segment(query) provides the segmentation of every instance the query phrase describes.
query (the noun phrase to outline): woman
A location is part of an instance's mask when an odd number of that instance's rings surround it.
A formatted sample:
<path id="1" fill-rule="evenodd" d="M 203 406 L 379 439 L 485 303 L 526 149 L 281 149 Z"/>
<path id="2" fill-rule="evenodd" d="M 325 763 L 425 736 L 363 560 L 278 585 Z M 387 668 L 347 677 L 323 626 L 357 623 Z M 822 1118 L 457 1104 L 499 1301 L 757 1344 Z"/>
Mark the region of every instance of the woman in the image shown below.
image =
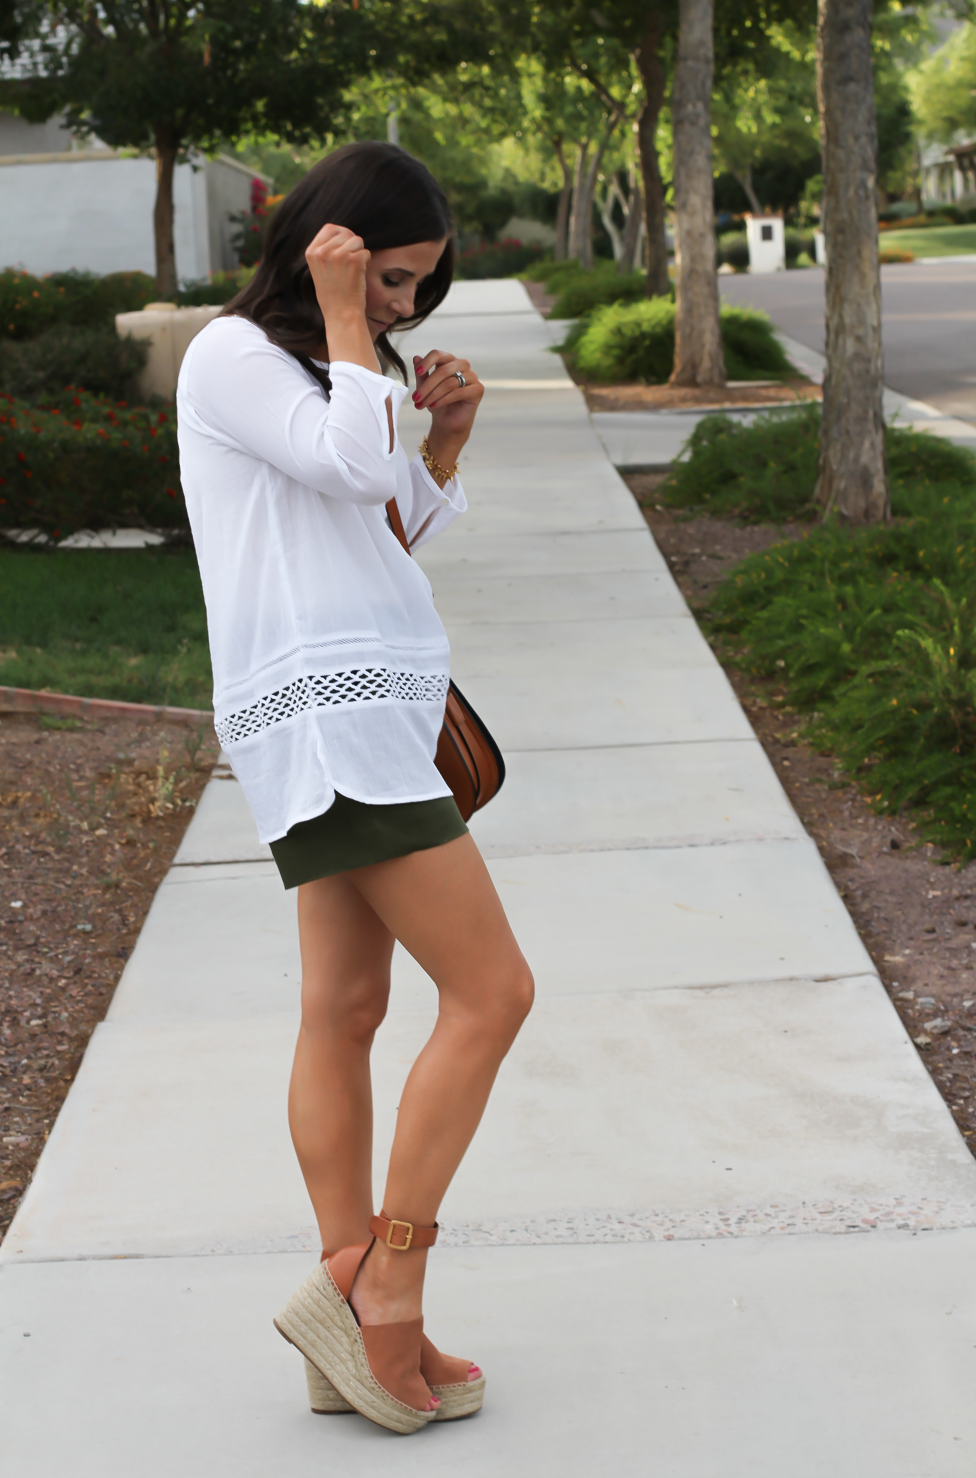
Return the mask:
<path id="1" fill-rule="evenodd" d="M 321 1232 L 323 1260 L 275 1322 L 304 1354 L 313 1409 L 357 1411 L 400 1433 L 477 1410 L 485 1381 L 477 1365 L 440 1355 L 421 1330 L 424 1273 L 440 1203 L 481 1118 L 495 1075 L 531 1004 L 533 983 L 482 860 L 433 761 L 448 685 L 449 648 L 424 574 L 398 544 L 383 506 L 393 497 L 412 545 L 428 540 L 467 507 L 456 466 L 484 391 L 468 362 L 438 349 L 415 359 L 414 407 L 431 415 L 422 453 L 409 464 L 394 429 L 406 387 L 382 376 L 377 351 L 406 378 L 388 331 L 418 324 L 444 299 L 452 277 L 452 227 L 445 197 L 426 169 L 394 145 L 348 144 L 320 162 L 282 202 L 269 230 L 263 260 L 249 286 L 190 344 L 178 388 L 181 473 L 206 599 L 214 673 L 216 729 L 287 888 L 297 887 L 302 969 L 302 1017 L 289 1096 L 291 1134 Z M 398 938 L 429 975 L 440 993 L 437 1022 L 402 1091 L 381 1216 L 372 1215 L 370 1048 L 387 1006 L 393 945 Z"/>

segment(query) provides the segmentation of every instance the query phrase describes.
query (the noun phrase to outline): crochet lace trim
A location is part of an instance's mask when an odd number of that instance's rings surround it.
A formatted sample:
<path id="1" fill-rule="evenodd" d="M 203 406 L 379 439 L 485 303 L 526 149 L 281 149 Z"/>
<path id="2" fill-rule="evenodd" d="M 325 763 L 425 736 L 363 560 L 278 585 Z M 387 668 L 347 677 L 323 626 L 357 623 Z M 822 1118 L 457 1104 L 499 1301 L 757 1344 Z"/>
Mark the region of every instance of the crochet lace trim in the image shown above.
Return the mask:
<path id="1" fill-rule="evenodd" d="M 304 712 L 323 707 L 356 705 L 383 700 L 425 703 L 445 703 L 450 679 L 447 674 L 421 674 L 376 667 L 300 677 L 262 697 L 254 703 L 226 714 L 215 722 L 215 729 L 222 746 L 227 747 Z"/>

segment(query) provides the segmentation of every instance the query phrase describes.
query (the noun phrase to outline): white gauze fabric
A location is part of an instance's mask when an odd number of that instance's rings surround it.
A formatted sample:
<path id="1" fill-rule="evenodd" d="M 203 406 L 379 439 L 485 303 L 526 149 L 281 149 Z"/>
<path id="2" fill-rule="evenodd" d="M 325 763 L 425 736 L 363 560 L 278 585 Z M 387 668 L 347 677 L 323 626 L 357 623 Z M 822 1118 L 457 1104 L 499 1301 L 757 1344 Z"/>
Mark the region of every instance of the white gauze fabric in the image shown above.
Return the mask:
<path id="1" fill-rule="evenodd" d="M 408 802 L 450 795 L 433 762 L 449 681 L 449 645 L 424 573 L 399 545 L 383 507 L 395 495 L 409 541 L 427 542 L 468 506 L 458 478 L 440 490 L 418 456 L 410 463 L 395 435 L 391 451 L 387 404 L 395 417 L 407 387 L 349 362 L 330 365 L 331 399 L 292 356 L 270 343 L 261 329 L 245 319 L 217 318 L 192 341 L 182 364 L 177 393 L 181 477 L 203 585 L 213 666 L 215 727 L 256 820 L 261 841 L 277 840 L 298 822 L 324 813 L 337 792 L 366 803 Z"/>

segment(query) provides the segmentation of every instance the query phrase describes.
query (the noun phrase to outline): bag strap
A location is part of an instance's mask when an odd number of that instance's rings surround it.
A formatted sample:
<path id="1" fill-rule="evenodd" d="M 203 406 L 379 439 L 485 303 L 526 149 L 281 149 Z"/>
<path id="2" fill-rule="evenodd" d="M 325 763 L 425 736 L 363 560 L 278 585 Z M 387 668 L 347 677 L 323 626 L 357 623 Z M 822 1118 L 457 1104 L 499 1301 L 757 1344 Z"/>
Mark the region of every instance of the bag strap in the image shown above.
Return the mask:
<path id="1" fill-rule="evenodd" d="M 392 529 L 396 537 L 407 554 L 411 555 L 411 552 L 395 497 L 385 504 Z"/>

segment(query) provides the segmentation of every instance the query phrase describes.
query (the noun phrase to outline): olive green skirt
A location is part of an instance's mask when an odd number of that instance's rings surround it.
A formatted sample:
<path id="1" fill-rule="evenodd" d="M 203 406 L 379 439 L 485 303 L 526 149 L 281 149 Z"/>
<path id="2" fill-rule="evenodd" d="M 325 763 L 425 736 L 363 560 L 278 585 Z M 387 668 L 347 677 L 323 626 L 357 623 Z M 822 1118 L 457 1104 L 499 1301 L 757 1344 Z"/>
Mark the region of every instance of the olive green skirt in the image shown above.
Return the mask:
<path id="1" fill-rule="evenodd" d="M 286 890 L 314 880 L 441 845 L 466 834 L 467 829 L 453 797 L 393 804 L 365 804 L 336 793 L 333 805 L 324 814 L 292 826 L 286 836 L 269 844 Z"/>

